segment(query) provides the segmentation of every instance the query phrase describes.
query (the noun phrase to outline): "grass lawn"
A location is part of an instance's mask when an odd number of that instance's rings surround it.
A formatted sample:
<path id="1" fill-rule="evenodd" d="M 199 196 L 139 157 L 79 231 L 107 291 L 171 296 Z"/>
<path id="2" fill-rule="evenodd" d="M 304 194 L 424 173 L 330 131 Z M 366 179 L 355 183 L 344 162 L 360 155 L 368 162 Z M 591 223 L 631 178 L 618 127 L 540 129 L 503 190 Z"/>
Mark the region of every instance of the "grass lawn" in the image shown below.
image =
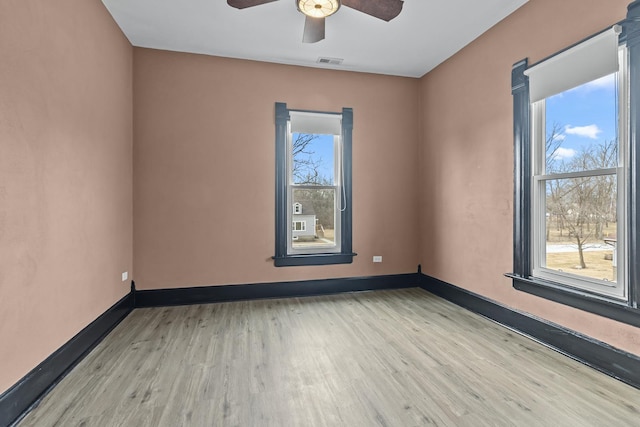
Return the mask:
<path id="1" fill-rule="evenodd" d="M 604 259 L 605 254 L 612 254 L 614 250 L 604 251 L 592 251 L 584 252 L 584 257 L 587 268 L 585 269 L 575 268 L 580 265 L 578 251 L 574 252 L 554 253 L 547 253 L 547 268 L 564 271 L 564 272 L 581 276 L 612 281 L 614 280 L 613 271 L 613 261 Z"/>

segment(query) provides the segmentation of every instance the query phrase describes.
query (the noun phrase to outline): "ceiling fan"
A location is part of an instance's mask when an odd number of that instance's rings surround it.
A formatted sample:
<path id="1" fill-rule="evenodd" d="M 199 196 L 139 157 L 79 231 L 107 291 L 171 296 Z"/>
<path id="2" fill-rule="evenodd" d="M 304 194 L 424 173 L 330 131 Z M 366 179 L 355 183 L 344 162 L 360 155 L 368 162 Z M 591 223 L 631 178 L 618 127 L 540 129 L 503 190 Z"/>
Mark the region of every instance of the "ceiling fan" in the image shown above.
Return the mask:
<path id="1" fill-rule="evenodd" d="M 398 16 L 402 9 L 403 4 L 403 0 L 294 0 L 299 11 L 305 15 L 305 24 L 303 38 L 303 43 L 315 43 L 325 38 L 325 18 L 334 14 L 343 5 L 388 22 Z M 227 3 L 234 8 L 241 9 L 260 5 L 272 2 L 278 0 L 227 0 Z"/>

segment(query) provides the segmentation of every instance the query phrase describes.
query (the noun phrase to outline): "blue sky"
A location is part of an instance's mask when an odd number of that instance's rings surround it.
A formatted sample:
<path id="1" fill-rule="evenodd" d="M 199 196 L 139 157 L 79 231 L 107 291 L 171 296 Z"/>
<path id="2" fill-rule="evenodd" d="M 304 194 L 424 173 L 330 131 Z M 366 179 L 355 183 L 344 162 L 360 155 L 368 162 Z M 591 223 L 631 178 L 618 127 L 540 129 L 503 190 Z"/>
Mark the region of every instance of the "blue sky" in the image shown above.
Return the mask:
<path id="1" fill-rule="evenodd" d="M 581 148 L 606 141 L 615 139 L 617 123 L 616 114 L 616 73 L 553 96 L 546 100 L 546 110 L 547 136 L 556 122 L 560 127 L 559 137 L 562 141 L 561 147 L 555 155 L 558 160 L 569 160 L 579 152 Z"/>
<path id="2" fill-rule="evenodd" d="M 321 159 L 321 163 L 319 169 L 320 174 L 325 177 L 332 179 L 334 174 L 334 135 L 317 134 L 318 138 L 313 140 L 308 146 L 307 151 L 313 151 L 315 160 Z M 298 134 L 294 132 L 293 136 L 294 141 Z"/>

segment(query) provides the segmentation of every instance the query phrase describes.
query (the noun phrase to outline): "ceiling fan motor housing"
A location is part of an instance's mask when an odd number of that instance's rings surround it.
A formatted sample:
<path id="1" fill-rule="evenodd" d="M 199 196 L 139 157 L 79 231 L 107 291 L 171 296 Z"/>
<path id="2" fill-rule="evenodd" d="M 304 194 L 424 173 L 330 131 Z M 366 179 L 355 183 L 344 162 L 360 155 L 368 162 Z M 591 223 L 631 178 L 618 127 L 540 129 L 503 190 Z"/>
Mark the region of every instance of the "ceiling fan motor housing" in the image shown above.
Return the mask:
<path id="1" fill-rule="evenodd" d="M 298 10 L 305 15 L 305 25 L 303 35 L 303 43 L 315 43 L 325 38 L 325 25 L 324 18 L 332 15 L 338 11 L 343 3 L 347 7 L 354 9 L 371 16 L 388 22 L 396 17 L 402 10 L 403 0 L 295 0 L 296 6 Z M 243 9 L 264 4 L 273 2 L 278 0 L 227 0 L 227 3 L 232 7 L 239 9 Z"/>
<path id="2" fill-rule="evenodd" d="M 337 12 L 341 5 L 340 0 L 295 0 L 298 10 L 302 13 L 312 18 L 325 18 L 332 15 Z"/>

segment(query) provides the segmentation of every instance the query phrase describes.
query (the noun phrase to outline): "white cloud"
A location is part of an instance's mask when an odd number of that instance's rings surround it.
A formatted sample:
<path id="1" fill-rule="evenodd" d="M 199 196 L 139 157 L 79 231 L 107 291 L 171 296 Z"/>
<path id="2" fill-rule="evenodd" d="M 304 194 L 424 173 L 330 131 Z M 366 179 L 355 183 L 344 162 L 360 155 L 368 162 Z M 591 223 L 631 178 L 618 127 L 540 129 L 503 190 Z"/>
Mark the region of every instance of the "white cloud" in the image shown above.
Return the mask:
<path id="1" fill-rule="evenodd" d="M 568 159 L 576 155 L 577 154 L 576 150 L 569 148 L 559 147 L 554 153 L 552 157 L 557 160 L 563 160 Z"/>
<path id="2" fill-rule="evenodd" d="M 597 125 L 594 124 L 586 126 L 577 126 L 573 127 L 569 125 L 565 126 L 565 130 L 566 134 L 575 135 L 592 139 L 596 139 L 602 131 Z"/>

